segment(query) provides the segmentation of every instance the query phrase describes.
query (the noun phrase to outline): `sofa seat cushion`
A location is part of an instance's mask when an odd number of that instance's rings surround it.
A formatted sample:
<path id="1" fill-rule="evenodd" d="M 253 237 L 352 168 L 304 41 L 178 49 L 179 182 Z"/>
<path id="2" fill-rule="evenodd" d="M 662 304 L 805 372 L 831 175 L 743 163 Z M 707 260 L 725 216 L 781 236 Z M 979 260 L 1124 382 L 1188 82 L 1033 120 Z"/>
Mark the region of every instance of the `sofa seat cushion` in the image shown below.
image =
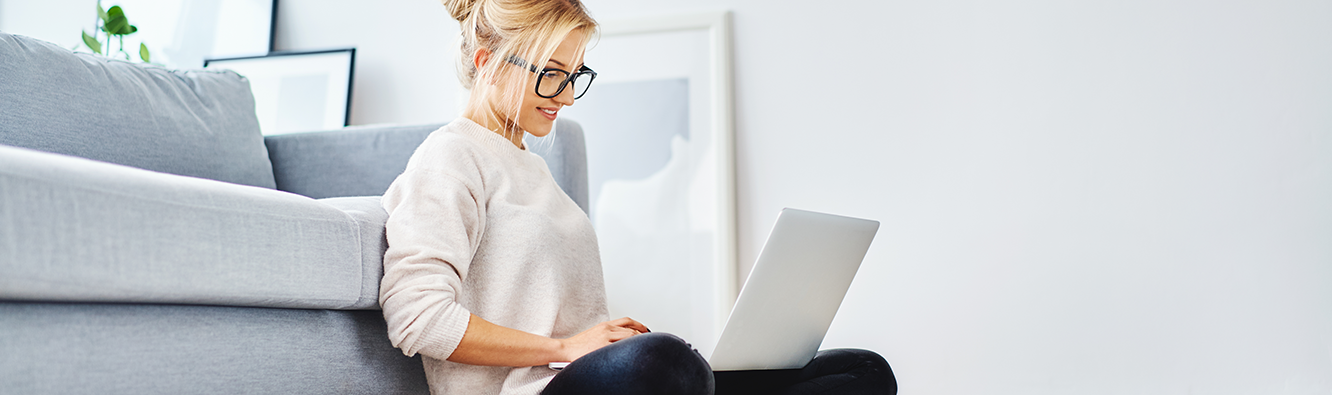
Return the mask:
<path id="1" fill-rule="evenodd" d="M 389 342 L 385 321 L 379 311 L 345 311 L 168 305 L 33 303 L 0 303 L 0 394 L 91 394 L 106 395 L 181 394 L 331 394 L 424 395 L 429 393 L 420 356 L 407 358 Z"/>
<path id="2" fill-rule="evenodd" d="M 260 130 L 248 81 L 234 72 L 169 70 L 161 67 L 113 60 L 97 55 L 74 52 L 40 40 L 0 32 L 0 144 L 65 154 L 157 171 L 268 188 L 275 187 L 272 169 Z"/>
<path id="3" fill-rule="evenodd" d="M 362 251 L 364 235 L 382 232 L 382 221 L 374 225 L 373 212 L 358 220 L 339 208 L 305 197 L 275 190 L 172 175 L 28 149 L 0 146 L 0 274 L 0 300 L 175 303 L 327 309 L 375 309 L 382 250 Z M 369 241 L 373 247 L 383 240 Z"/>

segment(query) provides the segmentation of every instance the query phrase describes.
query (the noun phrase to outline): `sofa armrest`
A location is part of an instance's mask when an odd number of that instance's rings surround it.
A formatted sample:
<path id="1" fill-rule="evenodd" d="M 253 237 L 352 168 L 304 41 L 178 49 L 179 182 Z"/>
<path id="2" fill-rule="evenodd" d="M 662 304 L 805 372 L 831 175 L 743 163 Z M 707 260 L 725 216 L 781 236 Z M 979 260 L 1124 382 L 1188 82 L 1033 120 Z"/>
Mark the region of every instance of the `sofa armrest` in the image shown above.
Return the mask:
<path id="1" fill-rule="evenodd" d="M 429 134 L 444 125 L 430 124 L 424 125 L 368 127 L 353 127 L 337 130 L 265 136 L 265 142 L 273 168 L 277 189 L 315 198 L 382 195 L 397 176 L 401 174 L 414 151 Z"/>
<path id="2" fill-rule="evenodd" d="M 0 145 L 0 300 L 123 303 L 163 303 L 327 309 L 375 309 L 383 251 L 383 225 L 377 198 L 363 198 L 324 202 L 270 189 L 162 173 L 69 156 Z"/>

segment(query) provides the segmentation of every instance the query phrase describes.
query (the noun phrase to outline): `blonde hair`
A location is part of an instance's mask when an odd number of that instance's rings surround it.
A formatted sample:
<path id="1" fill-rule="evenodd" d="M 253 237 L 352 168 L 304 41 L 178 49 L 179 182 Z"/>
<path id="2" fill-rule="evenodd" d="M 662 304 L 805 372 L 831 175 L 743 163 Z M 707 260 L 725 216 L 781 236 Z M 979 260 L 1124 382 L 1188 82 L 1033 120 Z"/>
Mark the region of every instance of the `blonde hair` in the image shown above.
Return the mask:
<path id="1" fill-rule="evenodd" d="M 464 113 L 484 114 L 503 127 L 506 137 L 515 129 L 517 120 L 501 119 L 502 114 L 517 114 L 525 91 L 535 88 L 528 83 L 535 77 L 526 66 L 518 66 L 508 62 L 512 55 L 539 68 L 546 64 L 564 39 L 574 31 L 581 31 L 586 35 L 576 54 L 580 58 L 587 42 L 596 33 L 598 25 L 579 0 L 441 0 L 455 20 L 460 22 L 462 39 L 458 67 L 458 77 L 464 88 L 471 89 L 471 95 Z M 474 62 L 474 54 L 480 48 L 491 52 L 489 59 L 479 70 Z M 498 103 L 491 103 L 490 98 L 497 93 Z M 486 80 L 478 85 L 478 79 Z"/>

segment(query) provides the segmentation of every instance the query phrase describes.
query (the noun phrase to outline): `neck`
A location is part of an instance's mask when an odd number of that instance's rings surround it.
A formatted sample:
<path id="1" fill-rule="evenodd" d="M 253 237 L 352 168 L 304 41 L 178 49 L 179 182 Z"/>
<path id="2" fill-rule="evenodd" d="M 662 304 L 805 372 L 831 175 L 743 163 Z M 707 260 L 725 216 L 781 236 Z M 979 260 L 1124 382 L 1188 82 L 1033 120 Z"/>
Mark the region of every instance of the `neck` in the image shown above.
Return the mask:
<path id="1" fill-rule="evenodd" d="M 523 141 L 524 133 L 515 123 L 507 121 L 502 115 L 497 113 L 491 114 L 484 114 L 482 111 L 470 110 L 465 113 L 464 117 L 469 119 L 499 135 L 504 137 L 520 149 L 524 149 Z M 503 123 L 498 122 L 499 119 L 505 119 Z"/>

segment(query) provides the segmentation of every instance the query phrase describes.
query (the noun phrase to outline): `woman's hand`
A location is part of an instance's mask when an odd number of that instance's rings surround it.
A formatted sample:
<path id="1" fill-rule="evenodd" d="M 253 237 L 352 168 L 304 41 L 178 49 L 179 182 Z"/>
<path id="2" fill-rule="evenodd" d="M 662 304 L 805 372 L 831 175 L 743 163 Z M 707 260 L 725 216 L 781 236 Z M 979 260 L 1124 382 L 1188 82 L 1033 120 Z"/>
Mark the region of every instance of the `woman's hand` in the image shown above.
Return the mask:
<path id="1" fill-rule="evenodd" d="M 628 317 L 624 317 L 598 324 L 587 330 L 567 339 L 561 339 L 561 353 L 565 361 L 570 362 L 586 354 L 617 341 L 639 334 L 651 332 L 646 326 Z"/>

